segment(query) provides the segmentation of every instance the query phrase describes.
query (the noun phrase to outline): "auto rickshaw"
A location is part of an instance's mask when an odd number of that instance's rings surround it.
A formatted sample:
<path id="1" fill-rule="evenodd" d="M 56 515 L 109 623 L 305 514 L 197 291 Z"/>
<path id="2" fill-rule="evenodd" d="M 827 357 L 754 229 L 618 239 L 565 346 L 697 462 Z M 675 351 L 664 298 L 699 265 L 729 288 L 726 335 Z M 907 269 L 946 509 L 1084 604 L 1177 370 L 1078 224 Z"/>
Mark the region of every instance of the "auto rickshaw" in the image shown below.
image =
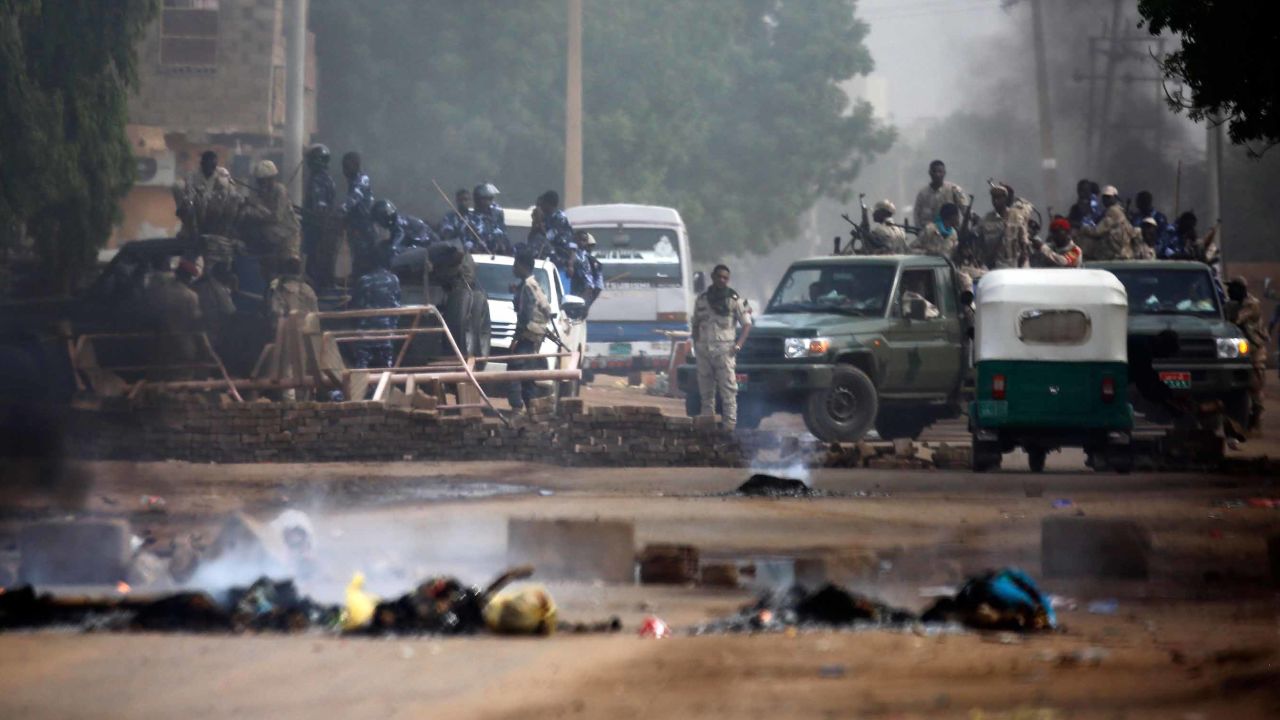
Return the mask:
<path id="1" fill-rule="evenodd" d="M 1003 454 L 1021 446 L 1028 455 L 1031 471 L 1042 472 L 1047 454 L 1064 446 L 1083 447 L 1090 457 L 1104 457 L 1109 467 L 1124 474 L 1132 468 L 1133 411 L 1128 401 L 1127 328 L 1128 305 L 1125 287 L 1108 271 L 1081 269 L 1002 269 L 985 274 L 977 287 L 974 338 L 975 398 L 969 410 L 973 445 L 973 470 L 981 472 L 1000 467 Z"/>

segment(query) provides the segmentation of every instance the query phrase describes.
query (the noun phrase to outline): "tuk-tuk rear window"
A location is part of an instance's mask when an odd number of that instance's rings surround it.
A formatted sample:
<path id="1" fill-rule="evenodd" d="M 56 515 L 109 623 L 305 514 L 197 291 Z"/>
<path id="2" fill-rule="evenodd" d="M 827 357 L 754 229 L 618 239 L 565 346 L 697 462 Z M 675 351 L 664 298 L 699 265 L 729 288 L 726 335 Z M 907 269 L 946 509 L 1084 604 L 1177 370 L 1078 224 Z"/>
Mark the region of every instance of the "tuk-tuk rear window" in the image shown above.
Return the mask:
<path id="1" fill-rule="evenodd" d="M 1079 345 L 1087 342 L 1091 333 L 1091 320 L 1087 314 L 1078 310 L 1066 309 L 1062 310 L 1027 310 L 1019 316 L 1018 338 L 1025 343 L 1061 345 Z"/>

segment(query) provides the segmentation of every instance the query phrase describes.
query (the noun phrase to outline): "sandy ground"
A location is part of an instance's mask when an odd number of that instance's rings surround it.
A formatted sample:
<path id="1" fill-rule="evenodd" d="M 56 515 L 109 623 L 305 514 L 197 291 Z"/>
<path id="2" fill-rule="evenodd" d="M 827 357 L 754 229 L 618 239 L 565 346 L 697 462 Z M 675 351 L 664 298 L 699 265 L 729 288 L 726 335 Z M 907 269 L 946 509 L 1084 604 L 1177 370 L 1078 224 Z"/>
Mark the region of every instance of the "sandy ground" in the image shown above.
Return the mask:
<path id="1" fill-rule="evenodd" d="M 511 463 L 421 463 L 223 466 L 170 463 L 88 463 L 72 468 L 83 481 L 76 494 L 50 498 L 5 485 L 0 494 L 0 550 L 11 552 L 13 532 L 22 521 L 63 513 L 67 504 L 96 515 L 129 517 L 136 531 L 164 542 L 176 533 L 211 532 L 221 514 L 240 508 L 265 519 L 286 507 L 303 507 L 315 517 L 322 568 L 304 587 L 318 597 L 334 600 L 352 569 L 362 569 L 380 594 L 399 593 L 425 574 L 450 571 L 478 584 L 504 564 L 508 518 L 617 518 L 634 523 L 637 543 L 690 542 L 707 555 L 733 559 L 814 557 L 826 559 L 834 580 L 916 611 L 926 604 L 921 588 L 955 583 L 983 568 L 1013 563 L 1040 574 L 1040 520 L 1059 513 L 1135 519 L 1152 533 L 1151 579 L 1141 582 L 1044 580 L 1045 588 L 1071 603 L 1060 610 L 1063 632 L 1037 637 L 874 631 L 638 639 L 633 630 L 650 613 L 681 629 L 730 612 L 751 598 L 751 590 L 551 583 L 566 619 L 587 621 L 618 615 L 627 628 L 619 635 L 528 639 L 342 639 L 322 635 L 238 637 L 86 634 L 65 630 L 0 635 L 0 718 L 318 718 L 496 718 L 1257 718 L 1280 717 L 1280 596 L 1269 575 L 1265 539 L 1280 532 L 1280 510 L 1236 506 L 1233 501 L 1280 496 L 1277 478 L 1172 474 L 1120 476 L 1079 471 L 1078 458 L 1066 453 L 1052 458 L 1051 472 L 1033 477 L 1014 459 L 999 473 L 817 470 L 811 481 L 831 496 L 802 500 L 761 500 L 722 495 L 746 478 L 745 471 L 725 469 L 573 469 Z M 165 513 L 141 512 L 139 496 L 163 495 Z M 1086 606 L 1099 598 L 1118 601 L 1113 614 L 1092 614 Z M 1252 448 L 1275 446 L 1274 430 Z"/>

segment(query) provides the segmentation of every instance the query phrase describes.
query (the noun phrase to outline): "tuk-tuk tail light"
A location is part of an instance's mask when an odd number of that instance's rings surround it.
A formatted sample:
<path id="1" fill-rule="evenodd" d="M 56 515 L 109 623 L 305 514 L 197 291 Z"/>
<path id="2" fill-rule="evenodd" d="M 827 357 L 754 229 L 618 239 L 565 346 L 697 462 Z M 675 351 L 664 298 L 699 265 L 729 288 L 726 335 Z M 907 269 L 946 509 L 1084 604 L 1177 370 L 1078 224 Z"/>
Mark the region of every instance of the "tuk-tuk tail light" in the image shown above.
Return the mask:
<path id="1" fill-rule="evenodd" d="M 1006 378 L 1004 374 L 997 373 L 993 375 L 991 389 L 993 399 L 998 400 L 1004 400 L 1006 396 Z"/>
<path id="2" fill-rule="evenodd" d="M 1106 376 L 1102 378 L 1101 391 L 1101 397 L 1104 402 L 1109 403 L 1113 402 L 1116 396 L 1116 392 L 1115 379 L 1111 376 Z"/>

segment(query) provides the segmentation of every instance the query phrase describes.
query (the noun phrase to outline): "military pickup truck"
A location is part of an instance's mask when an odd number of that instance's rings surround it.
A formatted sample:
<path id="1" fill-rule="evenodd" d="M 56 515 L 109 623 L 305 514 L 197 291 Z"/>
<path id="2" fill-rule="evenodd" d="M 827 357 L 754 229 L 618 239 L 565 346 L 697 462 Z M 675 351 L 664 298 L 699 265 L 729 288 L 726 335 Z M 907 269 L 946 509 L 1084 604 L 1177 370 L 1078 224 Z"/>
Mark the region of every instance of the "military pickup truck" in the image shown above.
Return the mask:
<path id="1" fill-rule="evenodd" d="M 1226 320 L 1224 307 L 1210 268 L 1198 261 L 1150 261 L 1089 262 L 1088 268 L 1112 271 L 1127 289 L 1129 308 L 1128 332 L 1131 340 L 1148 340 L 1164 330 L 1172 330 L 1178 336 L 1178 350 L 1172 356 L 1155 359 L 1154 366 L 1160 378 L 1174 393 L 1195 401 L 1223 400 L 1228 417 L 1246 426 L 1250 408 L 1248 392 L 1251 368 L 1250 349 L 1241 329 Z M 1156 421 L 1163 420 L 1161 410 L 1135 393 L 1130 393 L 1135 409 Z"/>
<path id="2" fill-rule="evenodd" d="M 962 411 L 962 391 L 968 368 L 968 292 L 962 298 L 955 270 L 945 259 L 923 256 L 831 256 L 800 260 L 789 267 L 738 356 L 739 427 L 752 428 L 773 412 L 800 412 L 810 433 L 827 442 L 860 440 L 873 426 L 883 439 L 913 438 L 938 419 L 958 416 Z M 686 410 L 692 416 L 701 411 L 695 364 L 691 362 L 678 368 L 678 382 L 686 397 Z"/>

